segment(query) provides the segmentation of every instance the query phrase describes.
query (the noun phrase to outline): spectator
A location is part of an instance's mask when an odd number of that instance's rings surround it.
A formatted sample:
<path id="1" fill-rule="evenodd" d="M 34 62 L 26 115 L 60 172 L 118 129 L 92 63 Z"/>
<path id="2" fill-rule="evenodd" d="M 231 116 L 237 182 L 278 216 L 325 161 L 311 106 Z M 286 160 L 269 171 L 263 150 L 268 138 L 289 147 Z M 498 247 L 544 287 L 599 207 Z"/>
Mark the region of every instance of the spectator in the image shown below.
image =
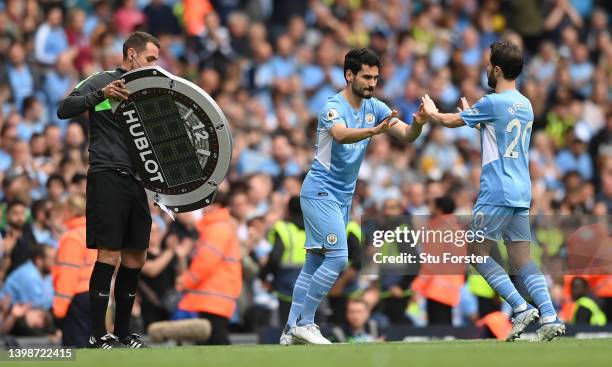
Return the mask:
<path id="1" fill-rule="evenodd" d="M 143 13 L 146 19 L 147 27 L 147 32 L 157 36 L 162 34 L 179 35 L 181 31 L 179 23 L 170 6 L 165 4 L 163 0 L 153 0 L 143 9 Z"/>
<path id="2" fill-rule="evenodd" d="M 233 51 L 231 47 L 229 30 L 221 25 L 218 15 L 213 10 L 205 15 L 205 23 L 206 27 L 203 32 L 194 37 L 190 41 L 189 49 L 191 56 L 192 62 L 198 65 L 199 69 L 206 67 L 213 67 L 218 70 L 225 71 L 227 63 L 231 58 Z"/>
<path id="3" fill-rule="evenodd" d="M 250 24 L 249 16 L 243 12 L 239 11 L 234 11 L 228 15 L 228 27 L 231 37 L 231 47 L 237 54 L 243 57 L 250 57 L 252 54 L 252 50 L 249 43 L 248 36 L 248 32 Z"/>
<path id="4" fill-rule="evenodd" d="M 592 297 L 588 283 L 583 277 L 573 277 L 571 284 L 571 288 L 572 298 L 575 303 L 571 323 L 575 325 L 605 326 L 607 322 L 606 316 L 597 303 Z"/>
<path id="5" fill-rule="evenodd" d="M 12 164 L 12 158 L 9 152 L 12 151 L 12 146 L 17 139 L 17 130 L 15 126 L 6 124 L 1 127 L 0 133 L 0 171 L 4 172 L 10 168 Z"/>
<path id="6" fill-rule="evenodd" d="M 418 264 L 407 264 L 401 268 L 390 266 L 379 270 L 380 275 L 381 307 L 384 314 L 392 324 L 411 325 L 413 321 L 405 314 L 411 294 L 411 285 L 418 271 Z M 385 219 L 377 228 L 385 229 L 398 228 L 403 228 L 407 224 L 399 224 L 404 222 L 401 218 L 402 210 L 401 201 L 394 199 L 386 199 L 383 204 L 381 213 Z M 388 251 L 385 255 L 395 256 L 399 255 L 406 256 L 411 253 L 414 256 L 418 256 L 413 248 L 409 246 L 400 246 L 390 241 L 385 247 Z"/>
<path id="7" fill-rule="evenodd" d="M 25 262 L 16 268 L 13 272 L 9 274 L 4 285 L 3 292 L 11 297 L 13 304 L 29 304 L 35 307 L 50 311 L 53 300 L 53 288 L 50 275 L 52 266 L 54 265 L 56 250 L 49 246 L 37 245 L 31 249 L 30 255 L 30 259 Z"/>
<path id="8" fill-rule="evenodd" d="M 260 271 L 259 276 L 262 280 L 267 281 L 271 283 L 271 287 L 279 299 L 279 319 L 281 323 L 287 320 L 289 313 L 294 286 L 305 260 L 306 252 L 303 247 L 306 241 L 306 235 L 299 201 L 299 197 L 292 197 L 289 201 L 287 209 L 287 217 L 274 223 L 267 237 L 269 242 L 273 247 L 268 255 L 265 264 Z"/>
<path id="9" fill-rule="evenodd" d="M 22 44 L 18 42 L 14 42 L 9 48 L 8 53 L 9 62 L 4 65 L 3 72 L 3 80 L 7 81 L 11 89 L 11 94 L 17 110 L 21 111 L 23 101 L 26 97 L 31 96 L 38 90 L 38 78 L 34 74 L 30 66 L 26 61 L 24 48 Z"/>
<path id="10" fill-rule="evenodd" d="M 32 205 L 31 210 L 32 222 L 31 227 L 36 243 L 49 246 L 56 248 L 58 243 L 56 239 L 54 239 L 52 233 L 47 226 L 47 222 L 49 214 L 48 212 L 49 202 L 45 200 L 37 200 Z"/>
<path id="11" fill-rule="evenodd" d="M 7 261 L 4 264 L 3 269 L 0 269 L 0 274 L 4 275 L 8 275 L 27 261 L 31 256 L 31 252 L 36 246 L 36 242 L 30 226 L 26 224 L 27 214 L 27 206 L 22 202 L 18 201 L 14 201 L 9 203 L 6 209 L 6 227 L 2 232 L 4 251 L 4 257 Z"/>
<path id="12" fill-rule="evenodd" d="M 272 145 L 271 154 L 272 158 L 265 163 L 259 169 L 261 172 L 266 173 L 277 179 L 281 179 L 286 176 L 291 176 L 299 174 L 301 171 L 301 167 L 297 164 L 293 158 L 293 149 L 286 135 L 278 134 L 272 138 Z"/>
<path id="13" fill-rule="evenodd" d="M 590 94 L 591 90 L 591 78 L 595 69 L 589 60 L 588 50 L 586 45 L 580 44 L 573 51 L 574 55 L 573 62 L 570 64 L 569 69 L 570 76 L 574 87 L 581 95 L 585 96 Z"/>
<path id="14" fill-rule="evenodd" d="M 47 120 L 43 113 L 44 109 L 43 104 L 33 96 L 29 96 L 24 99 L 23 104 L 24 118 L 17 126 L 17 137 L 25 142 L 29 142 L 32 135 L 35 134 L 42 134 Z"/>
<path id="15" fill-rule="evenodd" d="M 451 171 L 455 174 L 462 174 L 464 169 L 462 160 L 456 147 L 452 144 L 448 144 L 443 130 L 439 127 L 432 127 L 431 133 L 431 139 L 425 146 L 422 155 L 422 170 L 431 178 L 436 180 L 441 178 L 444 172 Z"/>
<path id="16" fill-rule="evenodd" d="M 149 245 L 147 252 L 147 262 L 143 268 L 139 288 L 142 301 L 141 307 L 142 311 L 143 324 L 145 331 L 152 322 L 169 320 L 176 307 L 177 295 L 175 288 L 176 281 L 186 269 L 187 259 L 193 249 L 193 240 L 188 237 L 179 238 L 176 234 L 169 234 L 164 238 L 167 226 L 159 216 L 153 220 Z"/>
<path id="17" fill-rule="evenodd" d="M 341 89 L 345 83 L 343 70 L 336 64 L 337 57 L 333 39 L 329 37 L 324 37 L 316 50 L 316 63 L 307 65 L 302 68 L 301 75 L 302 82 L 306 93 L 309 98 L 308 105 L 309 112 L 316 116 L 320 110 L 324 105 L 328 98 L 335 94 L 337 90 Z"/>
<path id="18" fill-rule="evenodd" d="M 50 334 L 51 330 L 52 318 L 48 311 L 38 308 L 33 308 L 28 304 L 15 304 L 11 304 L 7 317 L 0 327 L 0 334 L 6 334 L 25 337 L 30 336 L 41 336 L 46 334 Z"/>
<path id="19" fill-rule="evenodd" d="M 569 148 L 561 150 L 558 154 L 556 159 L 556 163 L 559 169 L 560 174 L 563 175 L 571 171 L 578 171 L 584 180 L 589 180 L 593 177 L 591 157 L 588 154 L 586 149 L 587 147 L 588 139 L 584 132 L 577 129 L 574 134 L 569 136 Z"/>
<path id="20" fill-rule="evenodd" d="M 46 15 L 46 20 L 38 29 L 35 36 L 34 45 L 36 60 L 43 65 L 48 66 L 54 65 L 59 55 L 67 50 L 69 46 L 67 37 L 65 31 L 62 26 L 63 19 L 62 10 L 58 7 L 52 7 Z"/>
<path id="21" fill-rule="evenodd" d="M 46 120 L 52 123 L 59 125 L 65 130 L 67 121 L 58 118 L 56 112 L 60 102 L 73 88 L 77 83 L 76 71 L 73 65 L 73 56 L 69 53 L 63 53 L 58 56 L 54 69 L 48 72 L 43 83 L 43 88 L 46 98 L 47 115 Z"/>
<path id="22" fill-rule="evenodd" d="M 67 52 L 60 54 L 55 65 L 59 74 L 68 74 L 68 70 L 69 65 L 65 64 L 66 61 L 74 62 L 74 66 L 77 70 L 82 71 L 86 65 L 93 61 L 93 56 L 88 34 L 86 33 L 87 17 L 86 13 L 82 9 L 76 8 L 72 8 L 68 14 L 68 23 L 66 27 L 66 35 L 68 43 L 71 49 Z M 69 88 L 59 90 L 66 93 L 72 89 L 70 85 Z M 58 59 L 63 55 L 66 55 L 63 60 Z M 59 64 L 64 63 L 63 66 Z M 56 110 L 57 106 L 53 109 Z"/>
<path id="23" fill-rule="evenodd" d="M 63 218 L 66 224 L 67 230 L 60 239 L 55 264 L 52 269 L 52 278 L 55 295 L 53 301 L 53 313 L 62 331 L 62 346 L 86 347 L 91 333 L 89 317 L 89 280 L 97 254 L 95 250 L 86 248 L 85 207 L 85 195 L 70 195 L 63 206 Z"/>
<path id="24" fill-rule="evenodd" d="M 243 274 L 243 288 L 240 298 L 239 307 L 241 311 L 241 315 L 244 319 L 244 325 L 246 330 L 256 330 L 261 327 L 271 324 L 271 318 L 273 310 L 280 309 L 278 300 L 279 294 L 271 289 L 269 282 L 263 280 L 258 277 L 267 265 L 272 254 L 273 246 L 266 238 L 266 233 L 268 226 L 263 217 L 256 217 L 251 219 L 247 222 L 248 234 L 248 239 L 241 242 L 241 254 Z M 283 317 L 279 315 L 279 320 Z"/>
<path id="25" fill-rule="evenodd" d="M 63 198 L 66 193 L 67 186 L 62 176 L 58 174 L 52 174 L 48 179 L 46 183 L 47 193 L 49 200 L 54 203 L 58 203 L 62 201 Z"/>
<path id="26" fill-rule="evenodd" d="M 229 335 L 229 320 L 236 308 L 236 302 L 242 287 L 242 276 L 239 241 L 235 234 L 235 226 L 227 208 L 227 198 L 219 193 L 215 202 L 208 206 L 198 224 L 198 230 L 200 234 L 200 242 L 197 247 L 197 253 L 187 271 L 182 277 L 180 283 L 180 288 L 186 291 L 178 306 L 181 310 L 198 312 L 200 317 L 209 321 L 212 328 L 211 335 L 206 343 L 215 345 L 222 344 L 230 344 Z"/>
<path id="27" fill-rule="evenodd" d="M 113 18 L 118 31 L 122 37 L 126 37 L 137 29 L 136 28 L 144 25 L 146 21 L 144 13 L 137 7 L 136 0 L 123 0 L 122 5 L 114 14 Z"/>
<path id="28" fill-rule="evenodd" d="M 341 327 L 334 327 L 332 331 L 333 335 L 337 342 L 342 343 L 364 343 L 380 341 L 384 341 L 384 337 L 380 337 L 378 333 L 378 323 L 374 320 L 370 319 L 370 310 L 368 309 L 368 305 L 364 300 L 357 298 L 348 300 L 346 308 L 346 323 Z"/>

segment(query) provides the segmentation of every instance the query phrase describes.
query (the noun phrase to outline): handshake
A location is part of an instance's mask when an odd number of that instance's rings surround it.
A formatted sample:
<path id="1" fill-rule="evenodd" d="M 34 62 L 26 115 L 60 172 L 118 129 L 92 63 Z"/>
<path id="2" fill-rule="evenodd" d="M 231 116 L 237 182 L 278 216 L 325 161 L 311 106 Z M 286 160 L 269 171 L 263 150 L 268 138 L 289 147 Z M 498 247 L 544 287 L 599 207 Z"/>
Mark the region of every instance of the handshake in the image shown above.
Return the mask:
<path id="1" fill-rule="evenodd" d="M 421 103 L 417 112 L 413 115 L 414 123 L 421 125 L 425 124 L 428 121 L 439 123 L 447 127 L 456 127 L 464 125 L 463 121 L 460 116 L 459 113 L 470 108 L 466 98 L 464 97 L 461 98 L 461 107 L 457 107 L 458 113 L 455 114 L 448 114 L 440 113 L 433 100 L 426 94 L 421 99 Z"/>

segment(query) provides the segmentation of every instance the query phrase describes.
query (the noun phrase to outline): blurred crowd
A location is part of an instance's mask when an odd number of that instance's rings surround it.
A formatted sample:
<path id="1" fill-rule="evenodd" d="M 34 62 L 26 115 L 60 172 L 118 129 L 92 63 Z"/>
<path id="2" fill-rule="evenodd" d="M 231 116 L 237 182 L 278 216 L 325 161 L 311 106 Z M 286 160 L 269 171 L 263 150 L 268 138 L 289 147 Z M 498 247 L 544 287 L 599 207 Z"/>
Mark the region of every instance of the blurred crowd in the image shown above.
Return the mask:
<path id="1" fill-rule="evenodd" d="M 462 95 L 472 104 L 487 92 L 485 67 L 491 42 L 502 39 L 516 42 L 524 51 L 525 65 L 518 83 L 521 92 L 530 99 L 535 113 L 530 154 L 533 194 L 531 215 L 608 215 L 612 210 L 612 42 L 610 36 L 610 3 L 603 0 L 290 0 L 136 0 L 102 1 L 4 0 L 0 2 L 0 231 L 0 334 L 25 335 L 56 335 L 51 307 L 54 292 L 51 276 L 58 247 L 68 220 L 84 216 L 87 164 L 87 115 L 69 121 L 56 118 L 57 104 L 83 79 L 99 71 L 114 69 L 122 63 L 121 46 L 127 35 L 136 30 L 148 31 L 161 39 L 160 66 L 199 85 L 217 101 L 230 122 L 234 143 L 231 170 L 222 185 L 242 253 L 243 291 L 231 323 L 238 330 L 251 330 L 262 325 L 279 325 L 279 302 L 267 263 L 276 244 L 268 234 L 276 222 L 289 217 L 290 198 L 299 196 L 301 183 L 313 157 L 318 113 L 327 99 L 345 86 L 342 65 L 348 49 L 367 46 L 377 52 L 382 62 L 376 96 L 398 110 L 407 123 L 426 92 L 446 111 L 454 111 Z M 361 170 L 352 208 L 353 219 L 399 214 L 432 215 L 450 199 L 455 215 L 469 214 L 479 189 L 480 149 L 478 132 L 467 127 L 450 130 L 428 124 L 419 140 L 409 146 L 383 134 L 373 138 Z M 179 215 L 174 223 L 154 207 L 149 261 L 142 275 L 143 288 L 134 310 L 135 325 L 143 330 L 152 322 L 177 316 L 175 284 L 197 249 L 206 210 Z M 363 296 L 348 303 L 348 322 L 362 323 L 377 312 L 384 296 L 408 299 L 402 310 L 408 322 L 427 324 L 418 294 L 407 296 L 411 284 L 399 279 L 395 285 L 381 290 L 375 275 L 358 279 Z M 544 271 L 551 274 L 546 260 L 561 255 L 564 242 L 549 252 L 546 238 L 535 242 L 542 250 Z M 562 301 L 562 276 L 549 278 L 558 307 Z M 477 312 L 461 303 L 454 312 L 469 314 Z M 456 316 L 455 326 L 470 321 Z"/>

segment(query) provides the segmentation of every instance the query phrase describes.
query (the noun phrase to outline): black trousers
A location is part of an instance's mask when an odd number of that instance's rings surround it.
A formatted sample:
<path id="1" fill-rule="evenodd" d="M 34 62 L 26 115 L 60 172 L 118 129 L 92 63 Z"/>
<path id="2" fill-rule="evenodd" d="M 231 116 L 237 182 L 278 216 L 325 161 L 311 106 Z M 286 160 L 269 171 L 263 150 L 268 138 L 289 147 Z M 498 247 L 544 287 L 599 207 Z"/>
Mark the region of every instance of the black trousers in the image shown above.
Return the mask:
<path id="1" fill-rule="evenodd" d="M 602 304 L 602 310 L 606 315 L 608 322 L 608 323 L 612 322 L 612 297 L 603 297 L 601 298 Z"/>
<path id="2" fill-rule="evenodd" d="M 389 319 L 392 324 L 412 324 L 412 322 L 406 315 L 406 310 L 408 303 L 409 297 L 394 298 L 392 297 L 384 299 L 383 306 L 383 312 Z"/>
<path id="3" fill-rule="evenodd" d="M 452 325 L 452 307 L 442 303 L 429 299 L 427 299 L 427 309 L 428 319 L 429 325 Z"/>
<path id="4" fill-rule="evenodd" d="M 208 340 L 203 344 L 210 345 L 227 345 L 231 344 L 229 338 L 229 319 L 221 316 L 209 313 L 199 312 L 200 318 L 205 319 L 209 321 L 211 325 L 211 334 Z"/>
<path id="5" fill-rule="evenodd" d="M 500 309 L 500 305 L 498 300 L 497 297 L 491 298 L 477 297 L 479 310 L 479 318 L 481 318 L 492 312 L 499 311 Z"/>
<path id="6" fill-rule="evenodd" d="M 89 338 L 92 333 L 91 329 L 89 293 L 86 292 L 76 294 L 73 298 L 68 310 L 67 314 L 62 323 L 62 345 L 65 347 L 69 347 L 83 348 L 87 347 Z"/>
<path id="7" fill-rule="evenodd" d="M 328 319 L 328 323 L 329 322 L 336 325 L 341 325 L 345 324 L 346 320 L 346 312 L 348 300 L 348 296 L 341 296 L 337 297 L 328 297 L 329 306 L 330 306 L 331 313 Z"/>
<path id="8" fill-rule="evenodd" d="M 279 320 L 279 325 L 283 326 L 284 327 L 286 322 L 287 322 L 291 306 L 291 302 L 287 302 L 282 300 L 279 300 L 278 316 Z"/>

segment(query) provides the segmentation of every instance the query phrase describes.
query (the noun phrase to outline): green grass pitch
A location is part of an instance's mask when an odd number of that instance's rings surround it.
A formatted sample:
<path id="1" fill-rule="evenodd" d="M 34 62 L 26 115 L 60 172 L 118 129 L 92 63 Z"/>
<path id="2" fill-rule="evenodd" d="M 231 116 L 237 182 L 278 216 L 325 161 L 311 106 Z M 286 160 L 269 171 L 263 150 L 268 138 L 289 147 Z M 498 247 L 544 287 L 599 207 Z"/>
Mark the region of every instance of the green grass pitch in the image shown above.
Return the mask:
<path id="1" fill-rule="evenodd" d="M 285 347 L 273 345 L 214 346 L 161 348 L 138 350 L 131 349 L 111 350 L 76 350 L 76 361 L 51 362 L 17 362 L 11 366 L 42 366 L 46 367 L 59 366 L 117 367 L 121 366 L 138 367 L 168 366 L 173 367 L 203 366 L 260 367 L 282 366 L 287 367 L 315 367 L 332 366 L 336 367 L 387 366 L 425 367 L 430 366 L 475 367 L 486 366 L 497 367 L 510 366 L 514 367 L 531 366 L 568 366 L 591 367 L 612 365 L 612 339 L 594 339 L 590 340 L 567 338 L 563 338 L 552 343 L 537 343 L 525 341 L 507 343 L 490 340 L 482 341 L 443 341 L 404 343 L 396 342 L 369 344 L 340 344 L 325 346 L 297 346 Z"/>

